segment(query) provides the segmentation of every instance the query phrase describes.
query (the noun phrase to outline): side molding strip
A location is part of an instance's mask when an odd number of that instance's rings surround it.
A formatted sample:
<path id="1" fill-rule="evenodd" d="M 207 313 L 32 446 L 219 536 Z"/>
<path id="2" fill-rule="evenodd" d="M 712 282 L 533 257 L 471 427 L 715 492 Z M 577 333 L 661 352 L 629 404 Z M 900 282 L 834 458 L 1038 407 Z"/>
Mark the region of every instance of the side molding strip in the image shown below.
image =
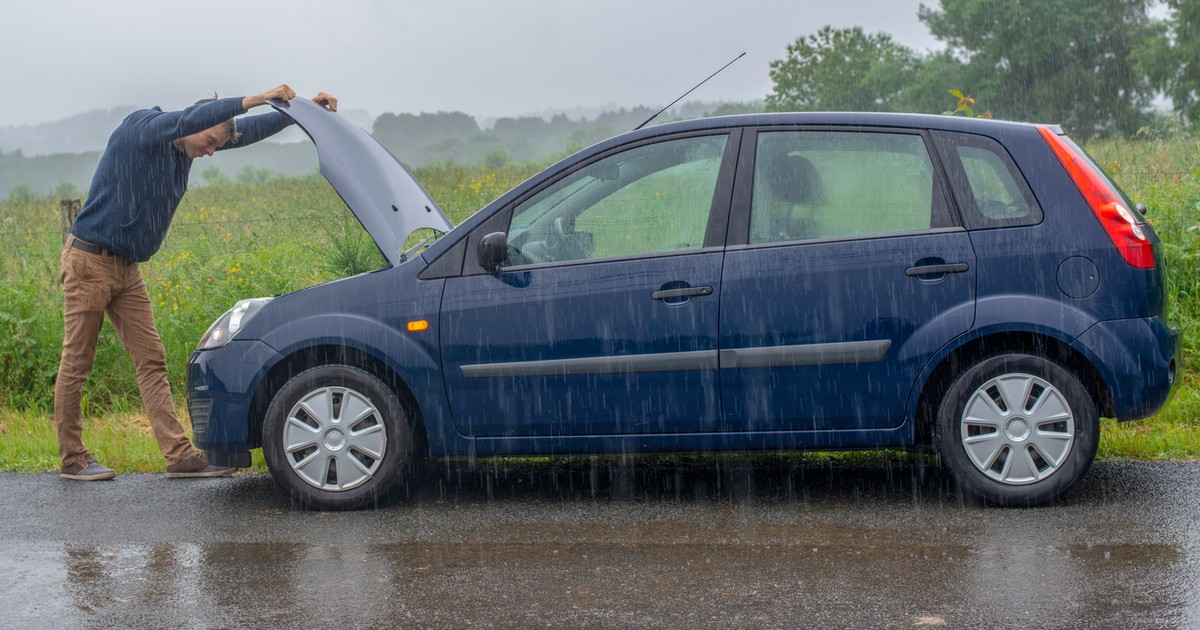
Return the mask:
<path id="1" fill-rule="evenodd" d="M 891 340 L 871 340 L 865 341 L 734 349 L 639 355 L 463 365 L 460 369 L 465 378 L 536 376 L 560 376 L 586 374 L 610 374 L 643 372 L 759 368 L 833 364 L 870 363 L 882 360 L 891 344 Z"/>
<path id="2" fill-rule="evenodd" d="M 466 378 L 521 376 L 556 376 L 586 374 L 604 374 L 667 371 L 714 370 L 718 368 L 718 354 L 716 350 L 672 353 L 552 360 L 464 365 L 460 368 Z"/>
<path id="3" fill-rule="evenodd" d="M 721 369 L 758 368 L 792 366 L 823 365 L 878 362 L 883 359 L 892 342 L 888 340 L 870 340 L 866 341 L 847 342 L 733 349 L 720 351 Z"/>

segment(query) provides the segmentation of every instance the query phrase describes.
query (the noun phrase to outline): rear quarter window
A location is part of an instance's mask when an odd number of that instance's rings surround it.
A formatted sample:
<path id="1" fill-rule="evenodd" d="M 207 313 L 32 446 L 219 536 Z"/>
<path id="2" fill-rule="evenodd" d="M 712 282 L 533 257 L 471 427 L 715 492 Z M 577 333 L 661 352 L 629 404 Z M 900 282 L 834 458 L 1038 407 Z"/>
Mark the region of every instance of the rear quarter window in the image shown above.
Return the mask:
<path id="1" fill-rule="evenodd" d="M 969 230 L 1032 225 L 1042 222 L 1042 213 L 1027 183 L 1007 152 L 998 142 L 990 138 L 969 134 L 935 131 L 933 136 L 965 225 Z"/>

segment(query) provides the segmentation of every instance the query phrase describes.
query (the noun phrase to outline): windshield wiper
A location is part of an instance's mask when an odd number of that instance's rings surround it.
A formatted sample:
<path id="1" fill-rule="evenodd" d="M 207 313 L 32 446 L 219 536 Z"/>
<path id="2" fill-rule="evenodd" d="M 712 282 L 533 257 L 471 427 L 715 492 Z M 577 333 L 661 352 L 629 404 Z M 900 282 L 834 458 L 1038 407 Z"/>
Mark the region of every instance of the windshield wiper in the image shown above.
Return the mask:
<path id="1" fill-rule="evenodd" d="M 427 228 L 433 231 L 433 234 L 417 243 L 413 246 L 403 252 L 400 257 L 400 262 L 406 262 L 411 255 L 426 248 L 446 233 L 432 228 Z"/>

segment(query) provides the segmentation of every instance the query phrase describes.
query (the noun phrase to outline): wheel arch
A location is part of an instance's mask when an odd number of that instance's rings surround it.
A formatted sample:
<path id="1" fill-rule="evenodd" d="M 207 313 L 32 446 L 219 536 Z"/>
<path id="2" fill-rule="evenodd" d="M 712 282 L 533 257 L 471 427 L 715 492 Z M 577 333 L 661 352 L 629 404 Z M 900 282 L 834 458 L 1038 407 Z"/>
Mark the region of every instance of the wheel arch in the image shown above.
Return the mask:
<path id="1" fill-rule="evenodd" d="M 319 344 L 297 350 L 287 355 L 270 368 L 256 389 L 251 401 L 248 423 L 248 441 L 251 448 L 262 447 L 262 435 L 267 411 L 276 393 L 293 377 L 309 369 L 323 365 L 340 364 L 360 369 L 383 382 L 398 398 L 411 426 L 414 442 L 414 453 L 424 454 L 428 452 L 428 440 L 423 417 L 415 395 L 407 383 L 400 374 L 379 357 L 365 349 L 346 345 L 330 344 Z"/>
<path id="2" fill-rule="evenodd" d="M 914 442 L 919 447 L 932 445 L 938 405 L 955 378 L 972 365 L 986 358 L 1000 354 L 1021 353 L 1042 356 L 1059 364 L 1077 377 L 1095 405 L 1101 416 L 1112 417 L 1114 408 L 1111 393 L 1101 375 L 1087 358 L 1067 342 L 1047 334 L 1031 331 L 1007 331 L 988 334 L 971 339 L 946 353 L 932 369 L 921 390 L 914 412 Z"/>

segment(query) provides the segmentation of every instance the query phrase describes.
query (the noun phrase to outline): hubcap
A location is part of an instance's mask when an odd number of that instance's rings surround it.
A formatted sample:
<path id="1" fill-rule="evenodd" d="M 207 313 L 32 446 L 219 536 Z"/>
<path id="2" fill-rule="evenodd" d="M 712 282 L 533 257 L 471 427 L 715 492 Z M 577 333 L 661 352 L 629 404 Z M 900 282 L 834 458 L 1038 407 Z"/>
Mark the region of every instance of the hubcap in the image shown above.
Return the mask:
<path id="1" fill-rule="evenodd" d="M 346 443 L 346 437 L 343 431 L 336 428 L 331 428 L 325 432 L 323 443 L 326 448 L 331 451 L 336 451 L 341 449 Z"/>
<path id="2" fill-rule="evenodd" d="M 1024 441 L 1029 435 L 1030 431 L 1028 422 L 1022 418 L 1016 418 L 1008 421 L 1005 433 L 1009 440 L 1013 442 L 1019 442 Z"/>
<path id="3" fill-rule="evenodd" d="M 1008 485 L 1022 485 L 1036 482 L 1051 475 L 1061 467 L 1071 450 L 1075 433 L 1073 413 L 1064 395 L 1047 381 L 1032 375 L 1016 373 L 999 376 L 986 382 L 970 395 L 961 418 L 960 437 L 964 450 L 974 465 L 991 479 Z"/>
<path id="4" fill-rule="evenodd" d="M 342 387 L 325 387 L 310 392 L 294 405 L 288 415 L 282 437 L 283 446 L 290 466 L 297 476 L 316 488 L 329 491 L 344 491 L 357 487 L 370 480 L 378 471 L 386 451 L 387 435 L 381 414 L 367 397 L 351 389 Z"/>

